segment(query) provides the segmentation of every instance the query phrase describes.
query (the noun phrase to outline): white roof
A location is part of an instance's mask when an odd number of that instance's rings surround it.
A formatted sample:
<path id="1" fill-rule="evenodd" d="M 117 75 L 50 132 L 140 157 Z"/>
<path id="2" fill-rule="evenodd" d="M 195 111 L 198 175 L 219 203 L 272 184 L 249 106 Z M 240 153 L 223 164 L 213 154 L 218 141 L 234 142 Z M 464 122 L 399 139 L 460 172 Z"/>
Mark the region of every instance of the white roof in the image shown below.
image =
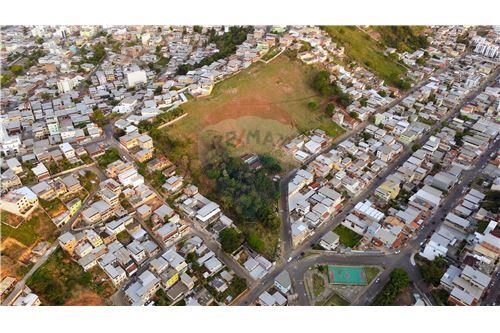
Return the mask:
<path id="1" fill-rule="evenodd" d="M 266 291 L 260 295 L 259 298 L 260 301 L 262 305 L 267 306 L 271 306 L 276 304 L 276 299 Z"/>
<path id="2" fill-rule="evenodd" d="M 32 168 L 32 172 L 37 176 L 41 175 L 45 173 L 48 173 L 48 170 L 43 163 L 39 163 L 38 165 Z"/>
<path id="3" fill-rule="evenodd" d="M 37 199 L 37 197 L 35 193 L 32 190 L 25 186 L 22 187 L 17 189 L 12 190 L 14 193 L 21 194 L 27 197 L 28 200 L 31 201 Z"/>
<path id="4" fill-rule="evenodd" d="M 469 278 L 478 284 L 484 287 L 487 287 L 491 281 L 491 277 L 467 265 L 464 268 L 461 275 Z"/>

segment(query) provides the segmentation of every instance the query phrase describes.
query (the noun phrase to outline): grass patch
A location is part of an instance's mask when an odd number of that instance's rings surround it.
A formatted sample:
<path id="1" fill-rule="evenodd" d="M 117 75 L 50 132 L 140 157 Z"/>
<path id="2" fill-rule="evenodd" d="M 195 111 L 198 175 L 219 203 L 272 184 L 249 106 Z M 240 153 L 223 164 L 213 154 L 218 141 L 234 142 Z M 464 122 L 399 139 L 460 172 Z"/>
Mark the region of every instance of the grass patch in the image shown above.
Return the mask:
<path id="1" fill-rule="evenodd" d="M 395 48 L 401 51 L 413 52 L 418 49 L 428 47 L 427 35 L 423 33 L 426 28 L 422 26 L 376 26 L 371 28 L 380 35 L 381 39 L 387 46 Z"/>
<path id="2" fill-rule="evenodd" d="M 129 244 L 132 240 L 132 238 L 129 233 L 125 230 L 123 231 L 122 231 L 116 235 L 118 241 L 123 244 Z"/>
<path id="3" fill-rule="evenodd" d="M 450 293 L 443 289 L 439 289 L 441 288 L 437 289 L 434 289 L 430 291 L 431 295 L 432 295 L 436 302 L 436 305 L 441 306 L 447 306 L 451 304 L 448 301 L 448 299 L 450 295 Z"/>
<path id="4" fill-rule="evenodd" d="M 80 182 L 87 192 L 91 192 L 95 190 L 97 187 L 99 180 L 99 178 L 94 172 L 90 171 L 86 171 L 84 175 L 79 175 L 78 178 Z M 82 201 L 84 200 L 80 197 Z"/>
<path id="5" fill-rule="evenodd" d="M 63 212 L 67 209 L 65 207 L 59 198 L 55 198 L 54 200 L 48 201 L 42 199 L 38 199 L 41 205 L 51 217 L 54 217 Z"/>
<path id="6" fill-rule="evenodd" d="M 400 85 L 401 77 L 406 71 L 404 67 L 384 54 L 383 46 L 374 40 L 367 34 L 354 26 L 324 26 L 323 29 L 336 41 L 341 45 L 345 47 L 345 52 L 350 58 L 368 69 L 391 85 L 396 86 Z"/>
<path id="7" fill-rule="evenodd" d="M 252 248 L 258 252 L 262 253 L 268 258 L 275 258 L 277 250 L 277 246 L 279 241 L 279 230 L 271 231 L 267 229 L 259 223 L 254 223 L 250 222 L 236 225 L 243 233 L 251 235 L 247 239 L 247 241 Z M 250 240 L 252 238 L 256 239 L 259 244 L 256 249 Z"/>
<path id="8" fill-rule="evenodd" d="M 380 270 L 378 267 L 370 266 L 365 266 L 364 269 L 366 277 L 366 279 L 368 284 L 379 274 Z"/>
<path id="9" fill-rule="evenodd" d="M 477 225 L 477 232 L 481 233 L 485 233 L 484 232 L 486 229 L 489 223 L 489 221 L 485 220 L 481 220 L 483 221 L 479 221 Z"/>
<path id="10" fill-rule="evenodd" d="M 275 56 L 280 52 L 280 50 L 278 46 L 272 46 L 266 54 L 261 58 L 263 61 L 267 61 L 271 59 Z"/>
<path id="11" fill-rule="evenodd" d="M 325 289 L 324 278 L 316 274 L 313 274 L 313 291 L 315 296 L 319 296 Z"/>
<path id="12" fill-rule="evenodd" d="M 60 249 L 57 249 L 49 258 L 46 263 L 39 268 L 27 281 L 27 285 L 39 296 L 43 304 L 50 305 L 63 305 L 70 301 L 73 304 L 90 305 L 85 303 L 85 298 L 77 299 L 82 295 L 94 295 L 97 299 L 98 304 L 101 297 L 102 303 L 112 295 L 115 290 L 109 279 L 102 279 L 104 273 L 99 268 L 86 272 L 76 263 L 71 260 L 69 256 Z"/>
<path id="13" fill-rule="evenodd" d="M 352 248 L 357 245 L 362 238 L 362 236 L 358 234 L 346 227 L 344 226 L 340 225 L 332 231 L 339 235 L 340 239 L 340 243 L 345 246 L 348 247 Z"/>
<path id="14" fill-rule="evenodd" d="M 46 213 L 39 209 L 37 209 L 29 219 L 25 221 L 17 228 L 13 228 L 7 225 L 1 225 L 1 236 L 2 240 L 6 238 L 11 237 L 22 243 L 28 247 L 34 244 L 38 240 L 46 240 L 50 242 L 55 241 L 55 236 L 56 228 Z"/>
<path id="15" fill-rule="evenodd" d="M 351 304 L 346 300 L 337 294 L 336 293 L 332 293 L 327 299 L 323 301 L 316 305 L 325 306 L 347 306 Z"/>
<path id="16" fill-rule="evenodd" d="M 6 211 L 0 210 L 0 219 L 1 223 L 6 224 L 6 225 L 15 227 L 19 225 L 23 222 L 24 219 L 20 216 L 16 215 Z"/>
<path id="17" fill-rule="evenodd" d="M 221 293 L 216 293 L 215 289 L 211 288 L 208 290 L 212 289 L 213 292 L 211 292 L 214 297 L 220 302 L 224 302 L 229 296 L 233 300 L 237 297 L 247 289 L 247 284 L 245 279 L 235 275 L 233 279 L 229 285 L 228 284 L 228 289 Z M 204 287 L 211 287 L 208 285 Z"/>

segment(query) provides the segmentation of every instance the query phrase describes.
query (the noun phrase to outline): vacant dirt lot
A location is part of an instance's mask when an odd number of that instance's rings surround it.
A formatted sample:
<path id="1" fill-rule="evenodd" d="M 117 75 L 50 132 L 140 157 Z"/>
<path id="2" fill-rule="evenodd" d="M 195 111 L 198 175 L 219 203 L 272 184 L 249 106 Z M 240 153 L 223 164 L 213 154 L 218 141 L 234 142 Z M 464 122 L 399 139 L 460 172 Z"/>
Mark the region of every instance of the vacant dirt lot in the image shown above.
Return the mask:
<path id="1" fill-rule="evenodd" d="M 105 305 L 104 300 L 96 293 L 92 291 L 88 290 L 78 290 L 74 291 L 72 297 L 64 305 L 71 306 L 98 306 Z"/>
<path id="2" fill-rule="evenodd" d="M 312 112 L 307 105 L 312 100 L 322 106 L 326 100 L 317 96 L 316 92 L 310 87 L 310 83 L 318 68 L 304 65 L 283 55 L 268 64 L 257 63 L 240 73 L 216 85 L 210 96 L 188 102 L 182 106 L 189 115 L 177 123 L 162 130 L 175 140 L 179 141 L 182 146 L 175 151 L 167 151 L 167 156 L 172 159 L 181 170 L 185 169 L 200 175 L 202 162 L 206 149 L 205 143 L 216 135 L 231 139 L 227 146 L 237 155 L 251 151 L 271 153 L 283 162 L 286 168 L 291 162 L 277 147 L 278 139 L 290 138 L 310 129 L 320 128 L 332 135 L 337 135 L 341 129 L 325 115 L 322 107 Z"/>
<path id="3" fill-rule="evenodd" d="M 30 256 L 32 247 L 36 245 L 38 241 L 49 241 L 51 242 L 55 240 L 56 227 L 44 211 L 40 209 L 34 212 L 30 218 L 22 222 L 16 229 L 3 223 L 1 226 L 1 240 L 0 244 L 1 258 L 1 277 L 10 276 L 20 278 L 29 263 Z"/>

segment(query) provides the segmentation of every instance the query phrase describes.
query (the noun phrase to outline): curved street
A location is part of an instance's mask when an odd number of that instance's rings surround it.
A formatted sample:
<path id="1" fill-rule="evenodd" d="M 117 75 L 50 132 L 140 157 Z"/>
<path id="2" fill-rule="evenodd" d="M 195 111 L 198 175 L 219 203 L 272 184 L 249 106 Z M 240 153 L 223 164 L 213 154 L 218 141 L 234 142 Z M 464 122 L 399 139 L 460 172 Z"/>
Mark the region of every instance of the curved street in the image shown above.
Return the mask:
<path id="1" fill-rule="evenodd" d="M 274 278 L 284 270 L 289 272 L 294 292 L 297 296 L 297 305 L 310 305 L 304 286 L 303 276 L 306 270 L 313 266 L 320 264 L 378 265 L 381 263 L 384 269 L 380 276 L 380 282 L 369 286 L 356 305 L 369 305 L 388 280 L 390 272 L 395 268 L 402 268 L 406 270 L 417 289 L 421 291 L 431 304 L 435 304 L 432 296 L 425 292 L 428 288 L 421 278 L 417 267 L 411 264 L 411 258 L 418 250 L 421 242 L 431 235 L 460 197 L 464 188 L 471 182 L 488 160 L 490 154 L 499 149 L 499 143 L 497 139 L 480 157 L 475 163 L 473 168 L 462 173 L 462 180 L 453 188 L 443 201 L 440 207 L 418 234 L 403 247 L 398 254 L 380 256 L 353 254 L 323 254 L 302 258 L 327 232 L 333 229 L 341 223 L 357 203 L 366 200 L 381 183 L 410 157 L 413 152 L 409 145 L 360 195 L 350 199 L 337 215 L 322 223 L 309 238 L 293 249 L 288 201 L 288 184 L 299 169 L 290 170 L 282 179 L 280 186 L 281 195 L 279 207 L 282 224 L 280 247 L 280 258 L 274 269 L 261 279 L 257 280 L 250 286 L 247 294 L 238 300 L 237 305 L 246 305 L 251 304 L 265 291 L 273 284 Z M 500 73 L 500 68 L 497 68 L 484 82 L 472 91 L 439 122 L 433 125 L 420 139 L 416 140 L 413 144 L 424 144 L 437 129 L 442 128 L 444 123 L 457 115 L 462 107 L 479 95 L 487 86 L 493 82 Z M 364 124 L 357 129 L 336 139 L 332 145 L 309 157 L 303 165 L 305 165 L 322 153 L 329 150 L 337 143 L 362 132 L 367 124 Z M 392 103 L 398 104 L 406 95 Z M 418 87 L 428 83 L 425 79 Z"/>

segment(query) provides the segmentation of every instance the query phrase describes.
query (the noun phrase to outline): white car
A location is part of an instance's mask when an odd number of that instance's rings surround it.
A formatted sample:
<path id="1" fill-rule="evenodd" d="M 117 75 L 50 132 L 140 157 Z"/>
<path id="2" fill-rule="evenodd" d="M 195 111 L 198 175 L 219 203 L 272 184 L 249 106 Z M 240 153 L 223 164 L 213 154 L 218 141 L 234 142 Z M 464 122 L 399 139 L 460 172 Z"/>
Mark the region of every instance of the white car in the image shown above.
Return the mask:
<path id="1" fill-rule="evenodd" d="M 293 258 L 291 257 L 290 256 L 287 260 L 288 263 L 292 261 Z"/>

